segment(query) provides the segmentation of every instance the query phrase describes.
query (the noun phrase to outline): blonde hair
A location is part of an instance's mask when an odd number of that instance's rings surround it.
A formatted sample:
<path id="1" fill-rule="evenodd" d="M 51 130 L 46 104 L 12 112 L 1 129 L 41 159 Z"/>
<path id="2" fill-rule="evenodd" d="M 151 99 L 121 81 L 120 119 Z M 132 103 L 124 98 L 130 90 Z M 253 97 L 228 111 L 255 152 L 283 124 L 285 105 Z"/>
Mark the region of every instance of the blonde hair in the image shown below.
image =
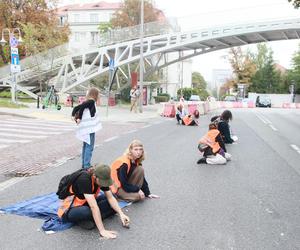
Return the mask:
<path id="1" fill-rule="evenodd" d="M 135 140 L 132 141 L 129 145 L 127 149 L 125 150 L 124 155 L 126 155 L 128 158 L 132 160 L 133 159 L 132 156 L 131 151 L 133 148 L 134 147 L 141 147 L 143 148 L 143 152 L 140 158 L 137 159 L 137 164 L 140 165 L 145 159 L 145 154 L 143 144 L 142 145 L 141 141 L 135 139 Z"/>
<path id="2" fill-rule="evenodd" d="M 97 88 L 93 87 L 89 89 L 86 96 L 87 99 L 92 99 L 96 101 L 98 100 L 99 94 L 99 90 Z"/>

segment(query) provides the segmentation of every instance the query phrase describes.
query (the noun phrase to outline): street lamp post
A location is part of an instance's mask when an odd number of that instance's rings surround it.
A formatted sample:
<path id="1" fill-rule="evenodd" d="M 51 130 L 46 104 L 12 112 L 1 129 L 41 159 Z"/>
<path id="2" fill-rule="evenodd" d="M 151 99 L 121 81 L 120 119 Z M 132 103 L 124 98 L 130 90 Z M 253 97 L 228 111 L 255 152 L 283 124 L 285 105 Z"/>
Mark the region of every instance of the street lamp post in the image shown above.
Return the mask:
<path id="1" fill-rule="evenodd" d="M 9 37 L 10 50 L 11 58 L 11 65 L 10 70 L 12 79 L 11 84 L 11 94 L 12 102 L 16 102 L 16 96 L 17 84 L 16 73 L 17 73 L 21 71 L 19 60 L 18 45 L 22 42 L 21 32 L 19 28 L 14 28 L 11 30 L 7 28 L 3 28 L 5 29 L 2 29 L 2 37 L 0 43 L 3 47 L 7 42 L 4 37 L 5 32 L 7 32 Z M 16 31 L 18 35 L 18 40 L 15 36 Z"/>
<path id="2" fill-rule="evenodd" d="M 143 111 L 143 95 L 144 97 L 143 88 L 143 76 L 144 70 L 143 53 L 143 49 L 144 43 L 143 45 L 144 29 L 144 0 L 141 0 L 141 8 L 140 13 L 141 11 L 140 29 L 140 64 L 139 62 L 140 69 L 139 73 L 140 87 L 139 110 L 142 114 Z"/>

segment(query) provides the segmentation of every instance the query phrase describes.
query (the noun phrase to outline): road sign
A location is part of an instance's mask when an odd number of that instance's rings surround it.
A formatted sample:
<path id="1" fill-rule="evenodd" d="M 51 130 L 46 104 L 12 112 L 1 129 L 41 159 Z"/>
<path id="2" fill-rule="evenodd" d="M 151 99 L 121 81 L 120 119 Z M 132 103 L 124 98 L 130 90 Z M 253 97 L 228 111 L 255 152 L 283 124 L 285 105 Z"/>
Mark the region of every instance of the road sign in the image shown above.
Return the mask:
<path id="1" fill-rule="evenodd" d="M 15 36 L 11 35 L 10 38 L 10 46 L 13 48 L 17 48 L 18 44 L 18 41 Z"/>
<path id="2" fill-rule="evenodd" d="M 114 70 L 114 59 L 110 59 L 109 62 L 109 70 Z"/>
<path id="3" fill-rule="evenodd" d="M 11 72 L 13 73 L 17 73 L 21 71 L 19 58 L 18 49 L 18 48 L 11 47 Z"/>

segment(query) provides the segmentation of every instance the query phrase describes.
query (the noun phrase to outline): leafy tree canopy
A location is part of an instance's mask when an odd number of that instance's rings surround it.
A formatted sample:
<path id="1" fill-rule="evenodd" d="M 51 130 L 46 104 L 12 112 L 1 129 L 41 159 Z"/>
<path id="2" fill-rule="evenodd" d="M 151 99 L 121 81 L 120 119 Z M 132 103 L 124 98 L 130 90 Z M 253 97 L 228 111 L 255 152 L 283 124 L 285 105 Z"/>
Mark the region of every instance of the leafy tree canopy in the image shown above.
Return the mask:
<path id="1" fill-rule="evenodd" d="M 207 84 L 204 78 L 201 74 L 202 73 L 196 72 L 192 72 L 192 84 L 193 88 L 196 88 L 204 90 L 207 88 Z"/>
<path id="2" fill-rule="evenodd" d="M 125 0 L 124 3 L 123 7 L 115 12 L 111 20 L 112 27 L 122 28 L 123 27 L 134 26 L 140 24 L 140 5 L 141 1 L 139 0 Z M 149 0 L 145 0 L 144 3 L 144 21 L 145 23 L 157 21 L 158 19 L 158 11 L 157 11 Z"/>
<path id="3" fill-rule="evenodd" d="M 288 0 L 288 2 L 292 2 L 292 3 L 295 8 L 299 8 L 300 6 L 300 0 Z"/>
<path id="4" fill-rule="evenodd" d="M 46 48 L 50 48 L 63 43 L 68 40 L 69 31 L 68 27 L 63 27 L 59 26 L 58 19 L 54 8 L 57 4 L 57 0 L 0 0 L 0 31 L 4 28 L 8 28 L 11 30 L 14 28 L 20 28 L 22 37 L 27 37 L 34 34 L 34 38 L 30 38 L 31 44 L 27 45 L 28 39 L 24 38 L 24 44 L 19 47 L 21 57 L 28 53 L 28 51 L 33 43 L 33 39 L 35 39 L 34 43 L 45 43 L 45 46 L 40 46 L 37 50 L 38 52 Z M 7 52 L 9 49 L 9 45 L 5 45 L 3 49 L 0 49 L 0 64 L 9 62 L 9 56 Z M 4 32 L 6 40 L 8 40 L 8 34 Z M 30 34 L 25 32 L 30 32 Z"/>

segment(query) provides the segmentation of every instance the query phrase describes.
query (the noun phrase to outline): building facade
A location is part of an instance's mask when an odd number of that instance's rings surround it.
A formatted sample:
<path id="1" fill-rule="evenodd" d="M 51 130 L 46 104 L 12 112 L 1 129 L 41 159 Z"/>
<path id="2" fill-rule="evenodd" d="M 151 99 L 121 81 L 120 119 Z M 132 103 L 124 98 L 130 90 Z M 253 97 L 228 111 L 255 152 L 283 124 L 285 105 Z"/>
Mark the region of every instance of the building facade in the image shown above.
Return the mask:
<path id="1" fill-rule="evenodd" d="M 77 52 L 98 46 L 101 35 L 99 29 L 99 24 L 109 22 L 115 12 L 122 7 L 122 3 L 93 2 L 88 4 L 74 4 L 60 7 L 57 11 L 61 24 L 67 23 L 70 27 L 71 33 L 69 40 L 69 49 Z M 184 60 L 186 61 L 179 62 L 169 66 L 162 70 L 161 78 L 159 82 L 161 85 L 158 92 L 168 93 L 172 97 L 176 97 L 177 90 L 182 87 L 191 87 L 192 83 L 192 60 Z M 159 20 L 165 19 L 163 12 L 157 9 L 159 16 Z M 176 20 L 170 20 L 173 26 L 174 22 L 177 26 Z M 168 54 L 167 56 L 172 58 L 172 54 Z"/>

